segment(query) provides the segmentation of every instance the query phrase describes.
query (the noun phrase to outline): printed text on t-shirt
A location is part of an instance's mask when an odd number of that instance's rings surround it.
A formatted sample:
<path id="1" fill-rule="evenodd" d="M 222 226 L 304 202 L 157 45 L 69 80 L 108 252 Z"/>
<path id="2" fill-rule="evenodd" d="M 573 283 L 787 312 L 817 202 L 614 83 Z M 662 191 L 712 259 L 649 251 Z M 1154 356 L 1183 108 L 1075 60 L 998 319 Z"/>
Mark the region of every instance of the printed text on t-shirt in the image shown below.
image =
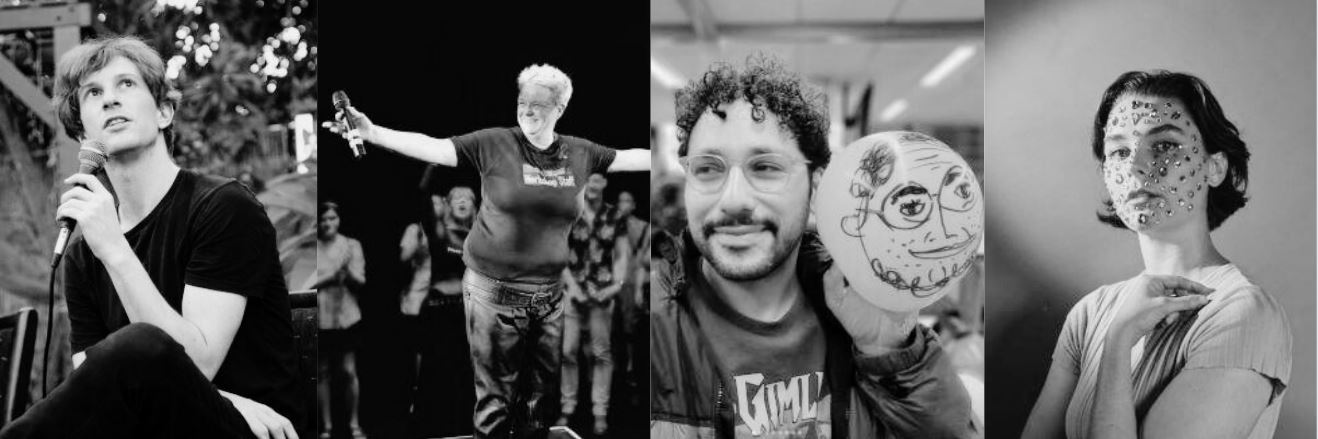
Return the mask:
<path id="1" fill-rule="evenodd" d="M 532 186 L 565 187 L 575 187 L 575 181 L 574 177 L 567 168 L 560 168 L 544 170 L 540 169 L 529 164 L 522 164 L 523 174 L 523 181 L 525 185 Z"/>
<path id="2" fill-rule="evenodd" d="M 822 372 L 813 372 L 770 383 L 764 383 L 765 375 L 758 373 L 734 376 L 737 400 L 737 412 L 740 419 L 755 437 L 767 432 L 785 429 L 799 431 L 816 421 L 820 411 L 820 403 L 824 401 L 822 393 L 823 376 Z"/>

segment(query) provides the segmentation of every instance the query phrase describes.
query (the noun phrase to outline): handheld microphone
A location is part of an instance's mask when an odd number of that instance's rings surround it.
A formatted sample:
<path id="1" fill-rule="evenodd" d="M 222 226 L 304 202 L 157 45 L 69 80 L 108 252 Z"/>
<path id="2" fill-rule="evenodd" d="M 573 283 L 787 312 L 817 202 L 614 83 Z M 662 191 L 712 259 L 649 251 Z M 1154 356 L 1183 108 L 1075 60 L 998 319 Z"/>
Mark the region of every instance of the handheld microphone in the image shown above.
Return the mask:
<path id="1" fill-rule="evenodd" d="M 106 159 L 103 142 L 91 140 L 83 140 L 78 154 L 79 164 L 78 174 L 93 174 L 104 166 Z M 61 218 L 59 233 L 55 244 L 51 267 L 57 267 L 66 249 L 73 230 L 76 226 L 76 221 L 70 218 Z"/>
<path id="2" fill-rule="evenodd" d="M 362 140 L 358 131 L 347 110 L 350 105 L 350 101 L 345 92 L 339 90 L 333 92 L 332 96 L 333 106 L 337 112 L 342 112 L 344 116 L 343 120 L 349 130 L 349 140 L 355 159 L 361 159 L 366 153 Z"/>

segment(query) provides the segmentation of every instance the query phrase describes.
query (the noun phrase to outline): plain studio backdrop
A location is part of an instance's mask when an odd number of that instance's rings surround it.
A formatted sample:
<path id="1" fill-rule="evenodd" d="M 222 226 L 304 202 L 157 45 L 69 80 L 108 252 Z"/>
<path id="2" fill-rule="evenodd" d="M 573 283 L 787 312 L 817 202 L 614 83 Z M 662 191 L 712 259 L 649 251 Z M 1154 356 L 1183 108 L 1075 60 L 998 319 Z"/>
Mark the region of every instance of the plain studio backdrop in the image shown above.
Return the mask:
<path id="1" fill-rule="evenodd" d="M 1293 366 L 1276 433 L 1277 438 L 1314 438 L 1315 264 L 1315 3 L 1310 0 L 1267 3 L 1185 0 L 1158 2 L 1059 2 L 989 1 L 986 8 L 986 184 L 988 273 L 987 312 L 988 431 L 992 437 L 1017 437 L 1045 379 L 1056 339 L 1070 306 L 1097 287 L 1135 276 L 1143 269 L 1135 234 L 1099 223 L 1094 216 L 1105 193 L 1099 168 L 1090 151 L 1091 124 L 1104 89 L 1122 72 L 1158 68 L 1195 74 L 1207 83 L 1251 151 L 1248 203 L 1211 235 L 1221 252 L 1282 305 L 1289 319 L 1293 340 Z"/>

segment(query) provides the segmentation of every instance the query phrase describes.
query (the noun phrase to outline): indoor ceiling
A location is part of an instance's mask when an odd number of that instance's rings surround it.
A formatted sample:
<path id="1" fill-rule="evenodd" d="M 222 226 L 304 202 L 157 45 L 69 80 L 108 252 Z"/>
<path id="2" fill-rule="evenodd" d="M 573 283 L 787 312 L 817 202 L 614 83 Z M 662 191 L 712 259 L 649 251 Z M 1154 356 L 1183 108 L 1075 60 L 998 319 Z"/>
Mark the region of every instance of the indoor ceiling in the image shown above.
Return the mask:
<path id="1" fill-rule="evenodd" d="M 854 93 L 872 82 L 871 117 L 877 120 L 882 111 L 899 98 L 908 102 L 907 110 L 887 123 L 979 124 L 983 115 L 983 2 L 972 0 L 650 0 L 652 61 L 671 71 L 683 82 L 705 71 L 710 64 L 720 61 L 739 63 L 752 53 L 772 53 L 816 85 L 847 84 Z M 962 45 L 974 48 L 973 56 L 934 87 L 921 87 L 920 79 Z M 651 75 L 651 123 L 673 121 L 673 89 L 661 82 Z"/>

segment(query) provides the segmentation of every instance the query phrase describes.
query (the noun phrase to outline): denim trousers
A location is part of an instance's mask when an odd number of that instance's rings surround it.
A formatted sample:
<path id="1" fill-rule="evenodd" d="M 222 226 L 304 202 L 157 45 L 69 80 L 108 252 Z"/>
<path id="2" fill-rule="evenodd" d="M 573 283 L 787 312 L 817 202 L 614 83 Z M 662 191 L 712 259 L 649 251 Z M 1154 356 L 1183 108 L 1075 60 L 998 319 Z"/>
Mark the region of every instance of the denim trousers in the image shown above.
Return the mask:
<path id="1" fill-rule="evenodd" d="M 574 413 L 578 402 L 579 370 L 578 354 L 581 349 L 580 333 L 582 327 L 588 328 L 589 340 L 589 349 L 586 356 L 591 368 L 591 391 L 592 413 L 598 417 L 607 416 L 614 363 L 611 347 L 612 325 L 616 300 L 611 299 L 603 303 L 590 303 L 576 302 L 567 304 L 563 341 L 562 413 L 567 414 Z"/>
<path id="2" fill-rule="evenodd" d="M 563 314 L 563 286 L 560 281 L 545 283 L 533 283 L 497 280 L 468 269 L 463 277 L 463 287 L 467 334 L 472 356 L 476 400 L 473 418 L 474 438 L 526 437 L 535 434 L 542 434 L 555 421 L 557 413 L 552 402 L 559 387 Z"/>

